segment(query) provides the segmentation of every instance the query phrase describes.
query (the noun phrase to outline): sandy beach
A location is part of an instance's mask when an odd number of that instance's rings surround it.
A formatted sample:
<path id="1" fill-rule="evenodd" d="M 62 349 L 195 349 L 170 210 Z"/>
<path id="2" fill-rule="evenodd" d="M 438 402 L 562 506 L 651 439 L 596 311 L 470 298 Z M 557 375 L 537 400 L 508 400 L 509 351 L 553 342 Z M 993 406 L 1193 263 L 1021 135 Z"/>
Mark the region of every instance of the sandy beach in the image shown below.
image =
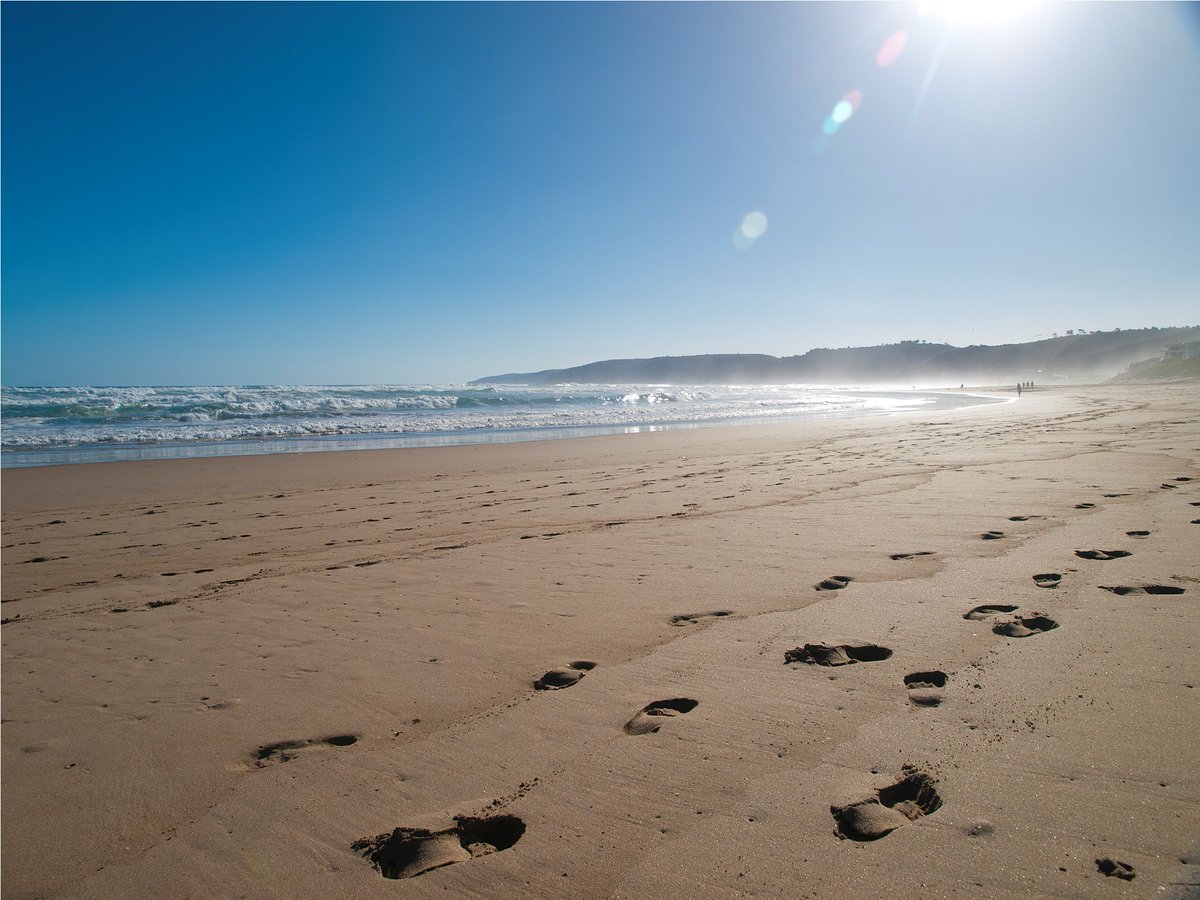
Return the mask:
<path id="1" fill-rule="evenodd" d="M 3 472 L 3 892 L 6 897 L 536 896 L 541 897 L 1188 897 L 1200 887 L 1200 391 L 1188 383 L 1033 390 L 1017 402 L 943 412 L 788 425 L 756 425 L 521 444 L 68 466 Z"/>

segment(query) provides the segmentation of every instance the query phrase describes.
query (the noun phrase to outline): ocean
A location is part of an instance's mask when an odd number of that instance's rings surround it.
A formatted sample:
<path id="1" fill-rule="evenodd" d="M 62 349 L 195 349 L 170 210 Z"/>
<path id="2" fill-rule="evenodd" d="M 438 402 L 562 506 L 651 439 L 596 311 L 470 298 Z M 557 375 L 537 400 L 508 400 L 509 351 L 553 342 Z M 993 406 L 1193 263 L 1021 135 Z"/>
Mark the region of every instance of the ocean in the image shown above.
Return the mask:
<path id="1" fill-rule="evenodd" d="M 944 409 L 997 401 L 964 393 L 865 390 L 807 385 L 701 387 L 569 384 L 546 387 L 490 385 L 356 385 L 346 386 L 279 385 L 160 387 L 5 387 L 0 390 L 0 466 L 16 467 L 126 460 L 523 441 L 762 421 L 796 420 L 882 414 L 918 409 Z"/>

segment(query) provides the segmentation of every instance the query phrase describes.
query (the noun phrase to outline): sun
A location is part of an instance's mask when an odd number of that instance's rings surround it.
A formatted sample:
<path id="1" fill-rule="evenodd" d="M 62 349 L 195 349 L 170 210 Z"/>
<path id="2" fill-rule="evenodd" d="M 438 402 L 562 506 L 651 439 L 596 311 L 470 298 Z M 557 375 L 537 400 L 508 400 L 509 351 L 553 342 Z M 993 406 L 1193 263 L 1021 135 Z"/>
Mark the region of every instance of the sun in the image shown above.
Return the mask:
<path id="1" fill-rule="evenodd" d="M 954 25 L 992 25 L 1005 23 L 1023 14 L 1038 4 L 1038 0 L 921 0 L 918 6 L 918 12 L 922 15 L 937 15 Z"/>

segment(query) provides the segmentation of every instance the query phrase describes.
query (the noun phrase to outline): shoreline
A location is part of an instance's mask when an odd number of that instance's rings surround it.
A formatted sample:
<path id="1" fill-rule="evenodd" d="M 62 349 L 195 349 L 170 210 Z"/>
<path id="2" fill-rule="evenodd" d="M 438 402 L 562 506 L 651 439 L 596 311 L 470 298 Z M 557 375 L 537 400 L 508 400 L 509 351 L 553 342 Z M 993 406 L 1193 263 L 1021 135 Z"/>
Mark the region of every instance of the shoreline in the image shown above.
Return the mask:
<path id="1" fill-rule="evenodd" d="M 1185 863 L 1200 827 L 1200 748 L 1196 748 L 1200 573 L 1195 557 L 1200 498 L 1200 399 L 1190 385 L 1041 388 L 1020 402 L 763 428 L 751 425 L 530 443 L 4 469 L 3 848 L 6 893 L 14 896 L 405 895 L 785 896 L 800 882 L 812 897 L 954 895 L 1148 896 L 1192 877 Z M 455 815 L 518 821 L 477 858 L 447 842 L 445 864 L 397 885 L 353 846 L 399 827 L 453 831 Z M 871 841 L 832 811 L 873 809 L 910 775 L 933 791 Z M 877 647 L 858 664 L 822 667 L 797 651 L 816 644 Z M 1037 630 L 1018 638 L 994 630 L 1024 616 Z M 1134 881 L 1103 875 L 1103 858 L 1130 865 Z M 1013 613 L 966 614 L 987 604 L 1018 606 Z M 535 689 L 552 672 L 566 689 Z"/>
<path id="2" fill-rule="evenodd" d="M 911 391 L 879 390 L 838 390 L 842 394 L 906 400 L 917 397 L 930 397 L 933 406 L 899 410 L 865 409 L 836 412 L 813 411 L 806 414 L 683 420 L 664 419 L 637 423 L 592 424 L 488 428 L 465 428 L 454 431 L 302 434 L 271 438 L 251 437 L 222 440 L 188 440 L 129 443 L 101 442 L 40 447 L 11 447 L 0 450 L 0 469 L 69 465 L 86 465 L 104 462 L 246 456 L 361 450 L 399 449 L 564 440 L 624 434 L 752 425 L 793 425 L 804 422 L 851 419 L 908 412 L 932 411 L 936 408 L 955 409 L 1011 400 L 978 390 L 915 390 Z M 942 403 L 943 398 L 970 398 L 971 402 Z"/>

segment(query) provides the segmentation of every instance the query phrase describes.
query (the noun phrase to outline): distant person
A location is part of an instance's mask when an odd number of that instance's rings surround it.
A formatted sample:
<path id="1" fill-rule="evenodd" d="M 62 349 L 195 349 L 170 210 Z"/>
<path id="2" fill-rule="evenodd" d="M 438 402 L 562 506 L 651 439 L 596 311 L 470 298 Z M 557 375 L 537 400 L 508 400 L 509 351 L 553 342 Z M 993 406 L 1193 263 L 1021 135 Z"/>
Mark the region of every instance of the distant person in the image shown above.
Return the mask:
<path id="1" fill-rule="evenodd" d="M 1017 383 L 1017 389 L 1018 397 L 1021 397 L 1022 387 L 1021 383 Z"/>

